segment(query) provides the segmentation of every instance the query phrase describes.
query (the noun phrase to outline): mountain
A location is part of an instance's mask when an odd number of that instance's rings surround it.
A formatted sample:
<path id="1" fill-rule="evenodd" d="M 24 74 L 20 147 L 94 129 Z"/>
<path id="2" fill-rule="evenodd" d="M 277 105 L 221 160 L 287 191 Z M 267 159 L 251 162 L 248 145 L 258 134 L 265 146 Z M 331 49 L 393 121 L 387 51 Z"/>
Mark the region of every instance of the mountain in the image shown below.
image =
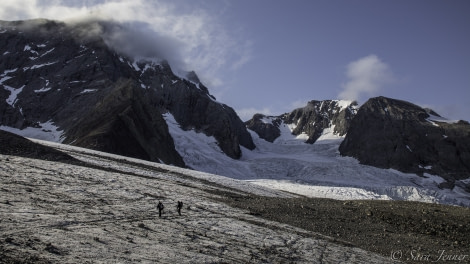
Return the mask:
<path id="1" fill-rule="evenodd" d="M 1 127 L 21 134 L 143 159 L 181 166 L 186 165 L 175 147 L 163 115 L 171 114 L 181 128 L 214 137 L 220 150 L 232 158 L 239 158 L 241 154 L 240 146 L 250 149 L 254 148 L 252 138 L 233 109 L 216 101 L 194 72 L 176 74 L 164 57 L 155 57 L 158 52 L 141 52 L 151 57 L 133 57 L 125 52 L 121 46 L 128 44 L 122 40 L 116 44 L 115 37 L 129 33 L 130 29 L 124 25 L 103 21 L 90 21 L 71 24 L 41 19 L 11 22 L 0 21 L 0 123 Z M 131 38 L 124 41 L 140 41 Z"/>
<path id="2" fill-rule="evenodd" d="M 393 168 L 405 172 L 415 173 L 421 175 L 425 173 L 439 175 L 446 179 L 446 183 L 441 184 L 442 187 L 453 187 L 454 181 L 470 178 L 470 124 L 465 121 L 455 121 L 447 120 L 431 110 L 422 108 L 409 102 L 383 97 L 377 97 L 370 99 L 360 107 L 350 126 L 346 136 L 339 148 L 341 155 L 354 157 L 362 163 L 382 168 Z"/>
<path id="3" fill-rule="evenodd" d="M 129 52 L 133 44 L 124 42 L 132 35 L 126 25 L 102 21 L 92 21 L 69 24 L 46 20 L 32 20 L 0 23 L 0 129 L 29 137 L 48 140 L 197 170 L 249 181 L 260 185 L 313 197 L 345 199 L 411 200 L 470 206 L 468 122 L 446 120 L 435 113 L 407 102 L 382 97 L 373 98 L 359 108 L 356 102 L 332 100 L 311 101 L 305 106 L 279 116 L 256 115 L 244 124 L 233 109 L 216 101 L 194 72 L 175 71 L 159 50 L 144 45 L 137 53 Z"/>
<path id="4" fill-rule="evenodd" d="M 408 102 L 382 97 L 372 98 L 360 107 L 353 103 L 341 101 L 310 101 L 307 106 L 279 116 L 268 116 L 257 114 L 246 123 L 251 130 L 257 149 L 245 152 L 245 158 L 235 163 L 225 160 L 225 170 L 213 160 L 198 167 L 202 170 L 242 179 L 247 179 L 260 185 L 313 197 L 326 197 L 336 199 L 383 199 L 424 201 L 469 206 L 470 202 L 469 143 L 470 135 L 468 122 L 447 120 L 430 109 L 425 109 Z"/>
<path id="5" fill-rule="evenodd" d="M 273 142 L 281 136 L 282 132 L 288 130 L 287 132 L 299 138 L 303 138 L 305 142 L 311 144 L 318 140 L 326 131 L 333 135 L 343 136 L 347 133 L 351 121 L 355 115 L 357 110 L 357 102 L 331 100 L 317 101 L 313 100 L 308 102 L 305 107 L 296 109 L 291 112 L 278 116 L 268 116 L 260 114 L 255 114 L 252 119 L 245 122 L 247 128 L 257 133 L 259 137 L 269 142 Z"/>
<path id="6" fill-rule="evenodd" d="M 267 116 L 260 114 L 255 114 L 252 119 L 245 122 L 248 128 L 253 131 L 261 138 L 269 142 L 283 143 L 289 138 L 295 138 L 311 144 L 326 136 L 335 136 L 344 139 L 339 147 L 340 155 L 354 157 L 363 164 L 387 169 L 392 168 L 403 172 L 417 174 L 423 176 L 425 173 L 442 176 L 446 181 L 440 184 L 441 187 L 453 187 L 456 180 L 470 179 L 470 124 L 465 121 L 452 121 L 442 117 L 431 109 L 425 109 L 408 102 L 384 97 L 377 97 L 370 99 L 359 108 L 355 102 L 329 100 L 321 101 L 311 101 L 305 106 L 279 116 Z"/>

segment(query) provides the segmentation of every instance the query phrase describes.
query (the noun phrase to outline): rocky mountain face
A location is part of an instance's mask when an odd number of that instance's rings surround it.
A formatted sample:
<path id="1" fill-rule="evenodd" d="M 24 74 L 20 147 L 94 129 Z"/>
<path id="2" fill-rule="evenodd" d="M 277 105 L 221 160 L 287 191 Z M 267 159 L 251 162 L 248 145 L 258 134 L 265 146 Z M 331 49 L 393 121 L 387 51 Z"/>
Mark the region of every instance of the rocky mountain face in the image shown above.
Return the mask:
<path id="1" fill-rule="evenodd" d="M 422 174 L 426 173 L 439 175 L 448 181 L 441 187 L 452 187 L 455 180 L 470 178 L 470 124 L 465 121 L 450 121 L 443 118 L 431 110 L 422 108 L 408 102 L 382 97 L 370 98 L 358 111 L 352 122 L 345 138 L 339 148 L 341 155 L 356 157 L 361 163 L 383 168 L 393 168 L 401 171 Z"/>
<path id="2" fill-rule="evenodd" d="M 247 127 L 255 132 L 266 141 L 273 142 L 281 136 L 283 126 L 287 126 L 294 137 L 303 134 L 307 136 L 306 143 L 313 143 L 326 131 L 344 137 L 339 149 L 341 155 L 354 157 L 362 164 L 383 168 L 391 168 L 404 172 L 426 176 L 426 173 L 443 177 L 446 181 L 439 185 L 443 188 L 452 188 L 457 180 L 470 178 L 470 124 L 465 121 L 450 121 L 440 116 L 432 110 L 423 108 L 408 102 L 382 97 L 377 97 L 369 100 L 358 108 L 356 103 L 329 100 L 308 102 L 307 106 L 279 116 L 267 116 L 260 114 L 255 114 L 252 119 L 246 122 Z M 469 186 L 460 186 L 466 190 Z"/>
<path id="3" fill-rule="evenodd" d="M 252 119 L 245 122 L 247 128 L 254 131 L 262 138 L 269 142 L 272 142 L 281 135 L 280 125 L 286 124 L 292 129 L 291 133 L 294 135 L 306 134 L 309 138 L 305 142 L 312 144 L 321 136 L 325 129 L 332 129 L 332 132 L 340 136 L 344 136 L 348 131 L 351 121 L 356 113 L 358 103 L 354 102 L 331 100 L 325 100 L 323 101 L 309 101 L 305 107 L 296 109 L 291 112 L 278 116 L 267 116 L 260 114 L 255 114 Z"/>
<path id="4" fill-rule="evenodd" d="M 230 157 L 238 159 L 241 155 L 240 145 L 250 149 L 255 148 L 251 137 L 233 109 L 216 101 L 193 71 L 184 76 L 175 74 L 169 64 L 163 59 L 136 59 L 114 50 L 102 36 L 112 30 L 119 30 L 123 27 L 109 22 L 97 21 L 78 23 L 73 25 L 47 20 L 29 20 L 31 21 L 0 22 L 0 125 L 23 130 L 33 128 L 47 130 L 46 124 L 53 124 L 57 130 L 61 132 L 61 140 L 65 143 L 103 151 L 181 166 L 185 165 L 181 157 L 175 149 L 174 143 L 162 114 L 170 112 L 184 130 L 193 129 L 216 139 L 221 150 Z"/>

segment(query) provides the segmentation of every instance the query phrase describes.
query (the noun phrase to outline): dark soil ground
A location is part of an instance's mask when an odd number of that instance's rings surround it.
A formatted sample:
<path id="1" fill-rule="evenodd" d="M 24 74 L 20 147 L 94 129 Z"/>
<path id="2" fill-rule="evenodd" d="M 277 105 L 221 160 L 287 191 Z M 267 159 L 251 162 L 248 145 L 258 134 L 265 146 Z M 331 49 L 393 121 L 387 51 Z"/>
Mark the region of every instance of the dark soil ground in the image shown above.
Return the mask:
<path id="1" fill-rule="evenodd" d="M 319 233 L 363 249 L 379 253 L 394 260 L 399 260 L 409 263 L 421 263 L 425 262 L 440 263 L 470 263 L 470 208 L 425 203 L 402 201 L 373 201 L 369 200 L 353 201 L 341 201 L 329 199 L 309 198 L 299 198 L 289 199 L 249 196 L 242 196 L 236 197 L 232 196 L 222 201 L 232 206 L 248 210 L 252 214 L 271 220 L 284 223 Z"/>

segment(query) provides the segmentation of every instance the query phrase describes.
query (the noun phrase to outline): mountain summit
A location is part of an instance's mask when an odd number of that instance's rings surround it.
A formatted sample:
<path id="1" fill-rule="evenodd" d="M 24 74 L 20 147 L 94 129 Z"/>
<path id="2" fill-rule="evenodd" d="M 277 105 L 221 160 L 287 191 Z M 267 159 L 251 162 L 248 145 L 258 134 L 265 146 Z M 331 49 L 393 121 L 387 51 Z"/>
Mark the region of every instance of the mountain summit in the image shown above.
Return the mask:
<path id="1" fill-rule="evenodd" d="M 351 123 L 346 136 L 339 149 L 341 154 L 357 158 L 361 163 L 382 168 L 393 168 L 401 171 L 421 174 L 425 173 L 439 175 L 448 181 L 441 187 L 452 186 L 455 181 L 470 177 L 470 124 L 465 121 L 457 121 L 447 120 L 431 110 L 422 108 L 409 102 L 383 97 L 378 97 L 370 99 L 361 106 Z"/>
<path id="2" fill-rule="evenodd" d="M 349 125 L 356 113 L 357 109 L 357 103 L 350 101 L 327 100 L 321 101 L 312 100 L 308 102 L 305 107 L 296 109 L 289 113 L 277 116 L 268 116 L 260 114 L 256 114 L 249 120 L 245 123 L 249 129 L 257 133 L 259 137 L 269 142 L 273 142 L 276 140 L 283 140 L 281 134 L 287 130 L 287 134 L 291 134 L 297 138 L 302 139 L 307 143 L 311 144 L 317 141 L 323 135 L 327 133 L 340 137 L 345 135 L 349 129 Z"/>
<path id="3" fill-rule="evenodd" d="M 20 131 L 27 136 L 33 136 L 98 150 L 181 166 L 185 166 L 184 161 L 176 150 L 163 115 L 172 115 L 182 129 L 191 130 L 214 137 L 220 150 L 232 158 L 239 158 L 241 154 L 240 145 L 253 150 L 254 144 L 243 123 L 232 108 L 216 101 L 193 71 L 183 76 L 175 73 L 166 60 L 146 46 L 132 58 L 122 39 L 115 41 L 116 37 L 127 33 L 125 25 L 102 21 L 93 21 L 70 24 L 42 19 L 25 21 L 0 22 L 0 54 L 2 58 L 0 65 L 0 124 L 4 128 Z"/>

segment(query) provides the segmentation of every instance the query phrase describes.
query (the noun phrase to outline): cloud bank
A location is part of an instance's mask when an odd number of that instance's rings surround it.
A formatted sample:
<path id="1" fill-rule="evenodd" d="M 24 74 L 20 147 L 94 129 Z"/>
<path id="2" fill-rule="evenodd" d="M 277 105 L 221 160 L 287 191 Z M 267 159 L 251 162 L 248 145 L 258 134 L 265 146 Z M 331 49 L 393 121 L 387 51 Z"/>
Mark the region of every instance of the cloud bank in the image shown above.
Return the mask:
<path id="1" fill-rule="evenodd" d="M 208 86 L 218 86 L 224 82 L 218 77 L 222 68 L 235 70 L 251 59 L 249 42 L 241 43 L 233 36 L 229 32 L 218 19 L 221 19 L 197 7 L 191 8 L 178 6 L 169 0 L 72 0 L 68 1 L 54 0 L 2 0 L 0 4 L 0 20 L 19 20 L 41 18 L 60 20 L 71 23 L 87 20 L 113 20 L 124 24 L 131 29 L 121 35 L 110 36 L 109 40 L 114 41 L 116 47 L 121 47 L 129 52 L 142 49 L 151 54 L 149 47 L 156 43 L 159 49 L 157 53 L 165 52 L 165 59 L 185 70 L 195 70 Z M 128 40 L 138 44 L 137 49 L 128 43 Z"/>
<path id="2" fill-rule="evenodd" d="M 368 96 L 368 97 L 377 95 L 383 87 L 393 81 L 393 74 L 388 65 L 383 62 L 375 55 L 369 55 L 359 59 L 348 64 L 346 74 L 349 80 L 343 85 L 343 89 L 338 96 L 339 99 L 350 100 L 358 100 L 363 95 Z"/>
<path id="3" fill-rule="evenodd" d="M 276 115 L 275 114 L 270 107 L 258 108 L 254 108 L 252 107 L 250 108 L 236 109 L 236 112 L 242 121 L 247 121 L 251 119 L 255 114 L 263 114 L 268 116 L 272 115 Z"/>
<path id="4" fill-rule="evenodd" d="M 267 116 L 277 116 L 293 111 L 294 109 L 301 108 L 305 107 L 307 105 L 308 101 L 304 100 L 297 100 L 288 104 L 277 107 L 270 106 L 261 108 L 250 107 L 248 108 L 236 109 L 236 111 L 241 120 L 246 121 L 247 121 L 252 118 L 255 114 L 263 114 Z"/>

